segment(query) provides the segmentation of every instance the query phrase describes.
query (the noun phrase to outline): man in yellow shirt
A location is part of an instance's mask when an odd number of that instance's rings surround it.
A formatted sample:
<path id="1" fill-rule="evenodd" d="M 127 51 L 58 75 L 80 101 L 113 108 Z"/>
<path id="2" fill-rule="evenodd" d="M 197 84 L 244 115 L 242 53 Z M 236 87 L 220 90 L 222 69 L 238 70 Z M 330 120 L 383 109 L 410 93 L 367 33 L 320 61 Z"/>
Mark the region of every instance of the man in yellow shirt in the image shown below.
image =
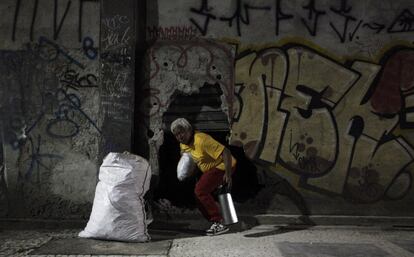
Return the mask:
<path id="1" fill-rule="evenodd" d="M 181 153 L 186 152 L 190 153 L 194 161 L 202 172 L 202 175 L 196 184 L 194 190 L 199 209 L 205 218 L 214 224 L 206 231 L 206 235 L 218 235 L 226 232 L 230 229 L 221 223 L 223 219 L 218 205 L 212 194 L 221 184 L 226 184 L 231 188 L 232 180 L 232 175 L 236 166 L 236 160 L 225 146 L 218 142 L 209 135 L 198 131 L 194 131 L 190 123 L 185 118 L 179 118 L 171 123 L 171 131 L 179 142 L 180 144 Z"/>

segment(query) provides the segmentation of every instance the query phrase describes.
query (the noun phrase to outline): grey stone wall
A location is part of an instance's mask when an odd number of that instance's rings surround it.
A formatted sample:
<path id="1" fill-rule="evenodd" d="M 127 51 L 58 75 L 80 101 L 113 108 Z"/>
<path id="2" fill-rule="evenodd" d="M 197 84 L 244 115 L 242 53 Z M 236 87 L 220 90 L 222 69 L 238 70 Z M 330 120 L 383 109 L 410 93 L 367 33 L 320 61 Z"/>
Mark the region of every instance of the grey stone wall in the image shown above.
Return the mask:
<path id="1" fill-rule="evenodd" d="M 118 26 L 125 21 L 134 21 L 129 17 L 125 18 L 121 11 L 100 19 L 101 3 L 97 0 L 73 0 L 63 1 L 43 0 L 21 1 L 7 0 L 0 3 L 1 30 L 3 37 L 0 43 L 0 95 L 2 154 L 0 193 L 1 217 L 16 218 L 76 219 L 88 217 L 94 194 L 100 160 L 109 151 L 130 150 L 129 136 L 123 141 L 114 141 L 103 140 L 110 134 L 104 125 L 108 123 L 108 117 L 125 119 L 130 123 L 130 115 L 116 111 L 119 104 L 113 97 L 112 92 L 126 91 L 126 95 L 133 99 L 133 92 L 130 88 L 130 72 L 122 73 L 122 78 L 114 77 L 107 72 L 131 51 L 116 52 L 117 49 L 125 46 L 124 42 L 132 38 L 130 33 L 124 36 L 117 34 L 126 31 Z M 132 127 L 124 126 L 129 135 Z M 107 105 L 113 105 L 112 112 L 108 110 Z"/>
<path id="2" fill-rule="evenodd" d="M 131 0 L 121 5 L 114 1 L 76 0 L 59 1 L 49 0 L 5 0 L 0 3 L 0 31 L 4 37 L 0 43 L 0 104 L 1 118 L 0 217 L 73 218 L 88 217 L 93 197 L 100 159 L 108 152 L 130 150 L 133 130 L 139 130 L 144 136 L 141 142 L 148 152 L 155 174 L 159 174 L 157 153 L 163 137 L 162 115 L 177 94 L 194 94 L 205 84 L 218 87 L 223 91 L 221 108 L 230 122 L 231 144 L 242 147 L 257 169 L 256 177 L 264 188 L 239 207 L 247 212 L 253 210 L 257 213 L 290 213 L 384 215 L 412 215 L 413 187 L 413 94 L 414 44 L 413 40 L 414 2 L 406 0 L 367 1 L 287 0 L 245 0 L 223 1 L 209 0 L 147 1 L 147 42 L 149 46 L 140 79 L 135 80 L 135 44 L 143 39 L 136 37 L 136 2 Z M 142 119 L 138 127 L 133 128 L 133 117 Z M 140 114 L 133 116 L 134 105 L 139 106 Z M 142 101 L 135 103 L 133 97 L 138 95 Z"/>
<path id="3" fill-rule="evenodd" d="M 414 209 L 409 207 L 414 197 L 412 182 L 414 147 L 412 110 L 413 106 L 414 30 L 414 2 L 405 0 L 391 1 L 349 1 L 299 0 L 295 1 L 273 0 L 248 1 L 184 0 L 173 2 L 162 0 L 147 7 L 158 19 L 148 19 L 147 38 L 163 45 L 151 49 L 153 65 L 149 66 L 151 77 L 148 99 L 160 100 L 150 106 L 154 117 L 162 117 L 163 110 L 176 94 L 192 94 L 202 82 L 208 82 L 212 73 L 211 66 L 183 65 L 192 44 L 202 39 L 235 46 L 235 54 L 219 54 L 213 61 L 221 64 L 234 59 L 233 72 L 221 74 L 232 79 L 230 90 L 223 94 L 222 103 L 231 123 L 231 145 L 243 147 L 247 157 L 257 166 L 257 176 L 264 188 L 242 207 L 246 211 L 253 210 L 263 213 L 346 214 L 371 215 L 412 215 Z M 170 78 L 171 72 L 177 77 L 176 67 L 182 69 L 177 74 L 187 74 L 187 80 Z M 193 53 L 189 59 L 204 59 L 203 49 Z M 168 86 L 159 88 L 163 81 L 168 81 Z M 158 121 L 148 125 L 159 127 Z"/>

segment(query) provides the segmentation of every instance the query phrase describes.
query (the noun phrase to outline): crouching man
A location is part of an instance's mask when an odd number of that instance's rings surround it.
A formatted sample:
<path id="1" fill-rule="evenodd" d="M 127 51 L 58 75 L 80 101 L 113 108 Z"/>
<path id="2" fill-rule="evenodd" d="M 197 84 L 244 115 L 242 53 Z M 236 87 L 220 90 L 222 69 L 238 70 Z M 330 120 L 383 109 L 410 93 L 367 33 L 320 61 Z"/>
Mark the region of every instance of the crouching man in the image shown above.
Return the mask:
<path id="1" fill-rule="evenodd" d="M 223 219 L 219 207 L 212 194 L 220 185 L 227 184 L 231 189 L 232 181 L 232 174 L 235 170 L 236 164 L 236 160 L 225 146 L 218 142 L 209 135 L 203 132 L 195 131 L 190 123 L 185 118 L 179 118 L 171 123 L 171 131 L 180 144 L 181 153 L 187 152 L 190 153 L 195 163 L 202 172 L 202 174 L 195 186 L 195 194 L 199 210 L 208 221 L 212 222 L 211 227 L 205 231 L 207 235 L 218 235 L 226 232 L 230 229 L 222 223 Z"/>

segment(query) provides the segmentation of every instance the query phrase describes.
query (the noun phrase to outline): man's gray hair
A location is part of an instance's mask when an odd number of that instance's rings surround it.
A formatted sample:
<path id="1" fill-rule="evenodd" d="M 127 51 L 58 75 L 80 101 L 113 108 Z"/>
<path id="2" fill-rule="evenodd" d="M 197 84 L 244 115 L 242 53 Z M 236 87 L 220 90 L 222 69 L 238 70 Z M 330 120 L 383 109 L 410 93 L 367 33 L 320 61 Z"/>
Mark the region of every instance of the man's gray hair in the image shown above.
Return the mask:
<path id="1" fill-rule="evenodd" d="M 180 130 L 190 131 L 193 129 L 192 126 L 187 119 L 183 118 L 178 118 L 172 122 L 170 128 L 171 132 L 174 134 Z"/>

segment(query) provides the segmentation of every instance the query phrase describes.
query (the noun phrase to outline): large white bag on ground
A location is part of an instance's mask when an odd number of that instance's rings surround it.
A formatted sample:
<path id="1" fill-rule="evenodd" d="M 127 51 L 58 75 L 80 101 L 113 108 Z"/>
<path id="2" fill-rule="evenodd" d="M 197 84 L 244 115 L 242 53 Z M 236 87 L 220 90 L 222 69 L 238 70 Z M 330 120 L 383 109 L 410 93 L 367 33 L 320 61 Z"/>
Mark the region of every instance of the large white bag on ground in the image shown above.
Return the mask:
<path id="1" fill-rule="evenodd" d="M 195 171 L 195 163 L 190 153 L 184 152 L 181 157 L 178 163 L 177 168 L 177 176 L 178 180 L 182 181 L 194 175 Z"/>
<path id="2" fill-rule="evenodd" d="M 147 160 L 139 156 L 127 153 L 109 153 L 104 159 L 99 172 L 99 181 L 96 187 L 95 196 L 91 213 L 90 218 L 84 230 L 79 233 L 79 237 L 134 242 L 142 242 L 149 241 L 150 237 L 147 230 L 144 196 L 149 188 L 151 176 L 151 171 L 150 166 Z"/>

